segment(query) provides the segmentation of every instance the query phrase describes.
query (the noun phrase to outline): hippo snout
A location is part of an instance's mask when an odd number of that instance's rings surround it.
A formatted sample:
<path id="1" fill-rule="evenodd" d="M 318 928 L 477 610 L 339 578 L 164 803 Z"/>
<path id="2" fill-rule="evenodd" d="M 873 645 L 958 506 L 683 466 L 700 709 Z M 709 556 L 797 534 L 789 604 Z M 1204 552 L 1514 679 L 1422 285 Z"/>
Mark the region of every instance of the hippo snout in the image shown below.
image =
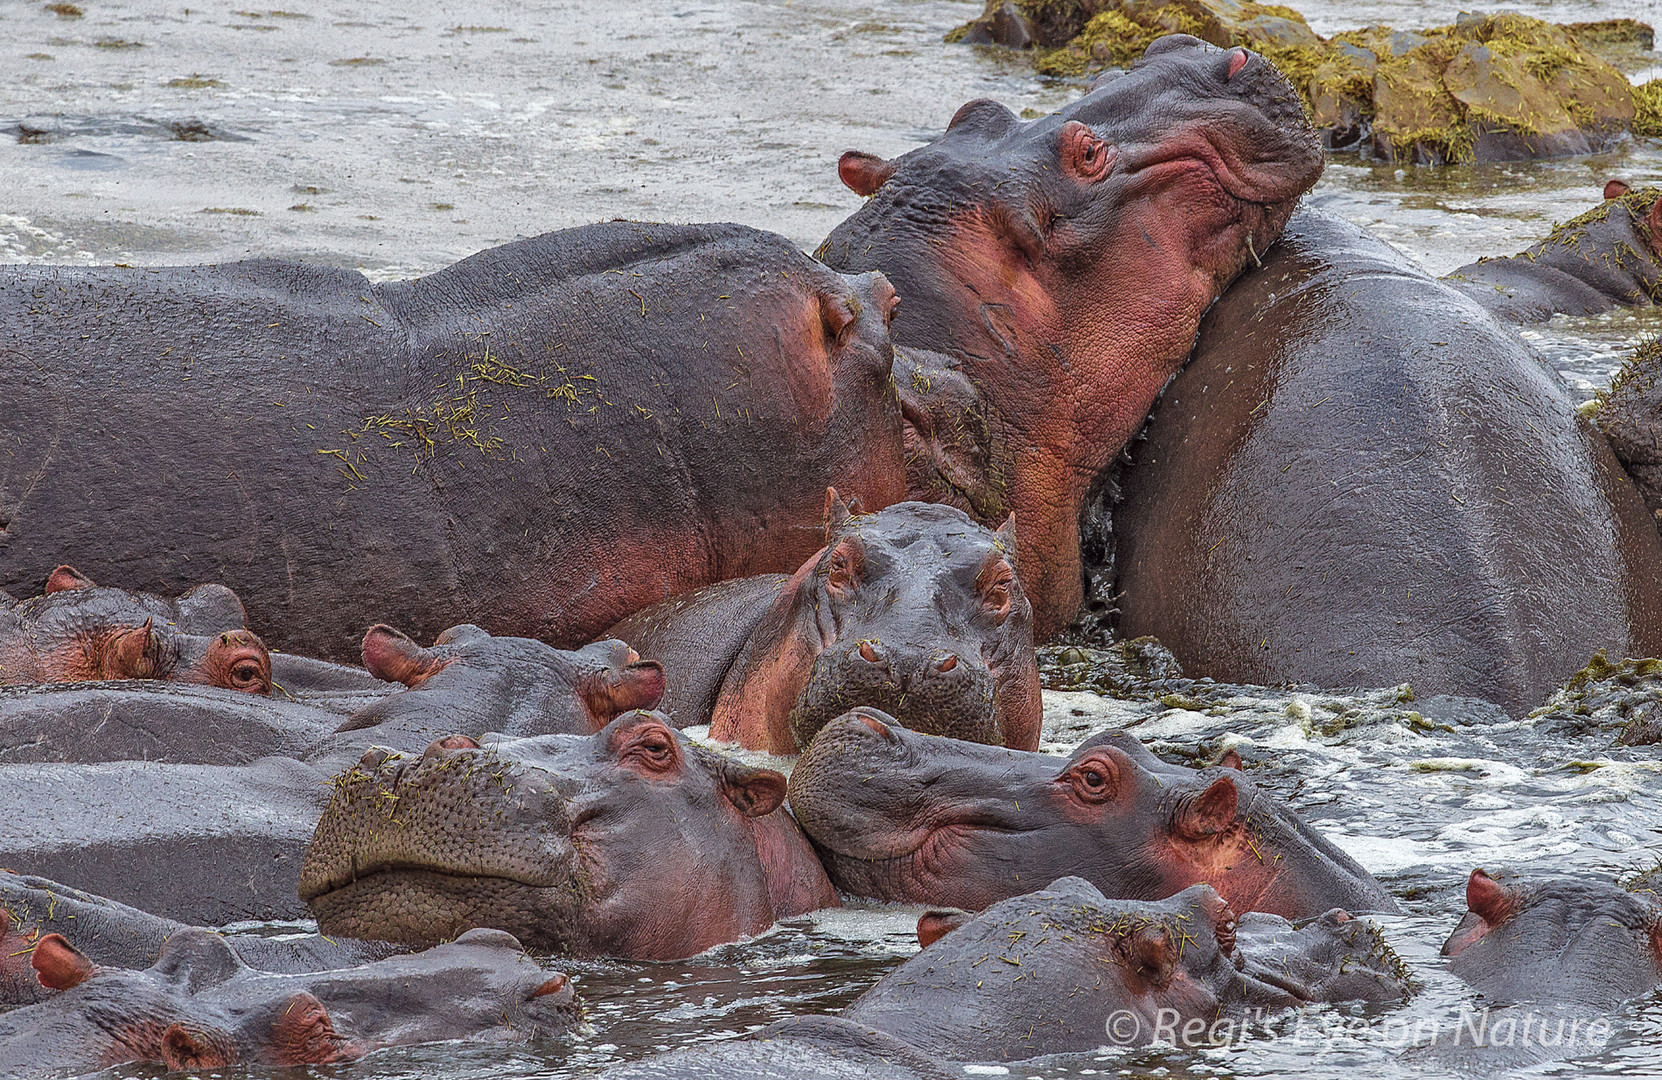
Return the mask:
<path id="1" fill-rule="evenodd" d="M 994 707 L 994 678 L 986 663 L 948 647 L 865 638 L 852 644 L 836 646 L 817 657 L 808 683 L 790 714 L 791 725 L 799 746 L 806 746 L 826 723 L 852 709 L 869 708 L 887 712 L 903 725 L 920 732 L 991 744 L 1003 743 Z"/>

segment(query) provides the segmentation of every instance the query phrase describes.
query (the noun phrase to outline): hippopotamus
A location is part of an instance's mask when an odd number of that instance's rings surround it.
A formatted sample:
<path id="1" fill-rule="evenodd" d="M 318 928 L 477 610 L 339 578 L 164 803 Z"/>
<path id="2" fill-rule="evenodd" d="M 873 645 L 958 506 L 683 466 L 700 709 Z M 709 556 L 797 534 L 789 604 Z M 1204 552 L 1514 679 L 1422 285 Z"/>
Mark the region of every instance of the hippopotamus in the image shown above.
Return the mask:
<path id="1" fill-rule="evenodd" d="M 288 1066 L 350 1062 L 380 1047 L 476 1037 L 522 1041 L 542 1032 L 565 1032 L 581 1016 L 569 978 L 532 960 L 509 933 L 479 928 L 430 950 L 349 969 L 303 974 L 277 974 L 249 969 L 220 935 L 192 928 L 170 937 L 156 963 L 143 970 L 98 966 L 57 933 L 40 938 L 29 957 L 41 983 L 62 993 L 0 1016 L 0 1075 L 37 1077 L 51 1072 L 78 1073 L 129 1062 L 162 1064 L 172 1071 L 249 1064 Z"/>
<path id="2" fill-rule="evenodd" d="M 1116 899 L 1161 900 L 1197 882 L 1209 883 L 1238 911 L 1261 911 L 1289 918 L 1309 918 L 1337 906 L 1353 911 L 1396 911 L 1396 904 L 1366 871 L 1238 769 L 1224 766 L 1195 770 L 1163 763 L 1126 732 L 1105 731 L 1085 740 L 1068 758 L 990 747 L 911 733 L 874 709 L 848 712 L 822 729 L 794 766 L 789 785 L 790 806 L 838 888 L 853 895 L 978 910 L 1060 876 L 1077 874 Z"/>
<path id="3" fill-rule="evenodd" d="M 1383 242 L 1332 215 L 1306 210 L 1295 216 L 1262 265 L 1241 277 L 1203 319 L 1191 362 L 1167 390 L 1119 478 L 1124 497 L 1112 510 L 1120 636 L 1157 636 L 1189 673 L 1238 683 L 1373 687 L 1410 683 L 1415 694 L 1475 696 L 1520 714 L 1537 704 L 1600 647 L 1614 655 L 1651 656 L 1662 650 L 1662 545 L 1644 505 L 1600 434 L 1577 412 L 1556 375 L 1520 339 L 1460 291 L 1431 277 Z"/>
<path id="4" fill-rule="evenodd" d="M 1070 621 L 1082 600 L 1079 516 L 1097 475 L 1141 427 L 1158 392 L 1188 353 L 1201 316 L 1238 272 L 1272 244 L 1299 197 L 1314 184 L 1323 167 L 1321 144 L 1294 89 L 1268 60 L 1243 48 L 1223 50 L 1184 34 L 1154 41 L 1131 71 L 1107 74 L 1083 97 L 1051 115 L 1025 122 L 996 101 L 975 100 L 958 109 L 942 137 L 892 160 L 850 151 L 839 162 L 839 176 L 868 202 L 830 234 L 816 254 L 840 271 L 883 270 L 904 297 L 891 330 L 897 345 L 930 352 L 917 369 L 940 371 L 974 391 L 962 423 L 941 428 L 928 401 L 934 379 L 896 378 L 903 416 L 918 422 L 909 435 L 911 497 L 957 504 L 994 529 L 1014 512 L 1021 555 L 1020 577 L 1034 608 L 1035 635 L 1043 641 Z M 959 436 L 982 432 L 991 444 L 963 461 Z M 945 482 L 964 475 L 968 487 Z"/>
<path id="5" fill-rule="evenodd" d="M 1653 339 L 1640 345 L 1626 360 L 1606 392 L 1597 397 L 1592 420 L 1608 440 L 1612 450 L 1635 484 L 1645 505 L 1654 519 L 1662 520 L 1662 377 L 1662 339 Z"/>
<path id="6" fill-rule="evenodd" d="M 805 837 L 782 806 L 787 782 L 777 771 L 749 767 L 691 743 L 660 714 L 634 710 L 594 734 L 479 741 L 459 735 L 437 740 L 417 759 L 371 750 L 358 765 L 338 778 L 302 867 L 299 891 L 325 934 L 429 945 L 478 925 L 508 930 L 539 951 L 578 956 L 608 955 L 634 959 L 677 959 L 761 931 L 780 918 L 836 904 L 836 896 Z"/>
<path id="7" fill-rule="evenodd" d="M 96 965 L 140 969 L 155 963 L 168 939 L 194 928 L 45 878 L 0 871 L 0 1008 L 42 1000 L 53 992 L 41 985 L 28 961 L 36 943 L 49 934 L 59 935 Z M 269 936 L 257 933 L 235 932 L 220 935 L 245 965 L 262 971 L 299 973 L 358 966 L 411 950 L 395 943 L 306 935 Z"/>
<path id="8" fill-rule="evenodd" d="M 825 546 L 790 576 L 773 575 L 723 582 L 642 610 L 607 632 L 665 663 L 671 673 L 666 710 L 681 726 L 709 722 L 711 737 L 780 755 L 795 754 L 832 718 L 858 705 L 882 709 L 914 730 L 1031 750 L 1037 749 L 1042 711 L 1030 607 L 1016 572 L 1018 557 L 1014 520 L 994 533 L 954 507 L 908 501 L 869 515 L 843 502 L 832 488 L 827 495 Z"/>
<path id="9" fill-rule="evenodd" d="M 436 738 L 456 731 L 480 736 L 489 731 L 517 737 L 557 733 L 592 734 L 624 712 L 658 706 L 666 688 L 663 668 L 656 660 L 644 660 L 620 640 L 595 642 L 575 651 L 559 650 L 533 639 L 492 635 L 477 626 L 464 623 L 447 629 L 426 649 L 391 627 L 377 624 L 365 634 L 361 650 L 367 671 L 378 678 L 405 687 L 362 708 L 338 728 L 339 733 L 353 733 L 347 745 L 369 743 L 406 752 L 421 752 Z"/>
<path id="10" fill-rule="evenodd" d="M 271 659 L 263 640 L 244 626 L 241 602 L 226 586 L 198 585 L 176 599 L 98 586 L 65 564 L 49 574 L 43 594 L 0 608 L 0 686 L 110 679 L 160 679 L 199 683 L 254 694 L 267 695 L 272 688 Z"/>
<path id="11" fill-rule="evenodd" d="M 821 493 L 828 484 L 859 491 L 873 508 L 904 498 L 905 479 L 888 328 L 896 294 L 880 274 L 837 275 L 778 236 L 735 225 L 664 225 L 619 221 L 551 233 L 490 249 L 421 279 L 373 284 L 356 271 L 270 260 L 168 268 L 16 266 L 0 267 L 0 437 L 17 450 L 0 462 L 0 587 L 9 587 L 66 558 L 96 576 L 116 568 L 132 587 L 169 592 L 209 568 L 234 577 L 250 617 L 278 649 L 334 661 L 354 659 L 363 627 L 380 619 L 427 639 L 460 620 L 565 647 L 582 644 L 636 608 L 717 579 L 793 569 L 817 548 Z"/>
<path id="12" fill-rule="evenodd" d="M 1625 182 L 1613 180 L 1606 183 L 1603 204 L 1554 228 L 1550 235 L 1514 256 L 1482 259 L 1454 270 L 1442 279 L 1469 295 L 1498 318 L 1521 323 L 1542 322 L 1556 313 L 1591 316 L 1617 307 L 1650 306 L 1662 299 L 1662 190 L 1654 187 L 1633 191 Z"/>
<path id="13" fill-rule="evenodd" d="M 1497 1072 L 1566 1057 L 1578 1057 L 1601 1050 L 1613 1027 L 1607 1014 L 1625 1002 L 1662 986 L 1662 904 L 1651 890 L 1628 891 L 1608 881 L 1584 877 L 1517 880 L 1476 869 L 1465 886 L 1468 911 L 1441 947 L 1450 971 L 1474 988 L 1482 1012 L 1452 1033 L 1416 1050 L 1415 1055 L 1474 1071 Z"/>
<path id="14" fill-rule="evenodd" d="M 1405 971 L 1374 925 L 1336 909 L 1300 928 L 1272 915 L 1239 916 L 1209 885 L 1195 885 L 1161 902 L 1112 900 L 1083 879 L 1066 876 L 1043 889 L 1001 902 L 940 936 L 924 933 L 932 913 L 919 920 L 922 951 L 888 974 L 836 1017 L 806 1017 L 780 1022 L 747 1038 L 672 1052 L 601 1074 L 607 1080 L 761 1080 L 784 1076 L 831 1080 L 914 1080 L 965 1075 L 961 1062 L 1005 1062 L 1163 1041 L 1188 1050 L 1234 1041 L 1273 1012 L 1314 1002 L 1399 1001 L 1408 994 Z"/>

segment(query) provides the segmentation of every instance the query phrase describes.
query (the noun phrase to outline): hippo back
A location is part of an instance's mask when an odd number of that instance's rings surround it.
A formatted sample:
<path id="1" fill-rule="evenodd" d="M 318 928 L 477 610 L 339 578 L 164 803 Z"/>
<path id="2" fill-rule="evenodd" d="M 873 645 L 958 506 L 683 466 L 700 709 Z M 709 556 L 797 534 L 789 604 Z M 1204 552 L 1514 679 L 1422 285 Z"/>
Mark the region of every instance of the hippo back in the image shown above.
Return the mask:
<path id="1" fill-rule="evenodd" d="M 1331 216 L 1309 210 L 1296 215 L 1262 267 L 1242 277 L 1204 319 L 1192 362 L 1167 390 L 1123 479 L 1125 499 L 1115 512 L 1123 634 L 1159 636 L 1189 670 L 1226 680 L 1268 684 L 1296 681 L 1335 687 L 1411 684 L 1417 692 L 1477 695 L 1519 712 L 1537 703 L 1600 647 L 1616 655 L 1654 655 L 1662 641 L 1662 550 L 1642 502 L 1601 435 L 1580 417 L 1555 376 L 1530 349 L 1460 292 L 1429 277 L 1383 243 Z"/>

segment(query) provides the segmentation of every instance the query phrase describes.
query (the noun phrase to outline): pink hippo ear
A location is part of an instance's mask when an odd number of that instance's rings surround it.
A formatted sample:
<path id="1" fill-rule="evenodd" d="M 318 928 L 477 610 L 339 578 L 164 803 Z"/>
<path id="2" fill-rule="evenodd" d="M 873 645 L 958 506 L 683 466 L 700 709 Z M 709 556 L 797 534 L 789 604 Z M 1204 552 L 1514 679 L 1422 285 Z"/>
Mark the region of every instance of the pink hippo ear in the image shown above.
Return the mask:
<path id="1" fill-rule="evenodd" d="M 1607 201 L 1619 198 L 1629 193 L 1631 187 L 1625 182 L 1618 179 L 1611 179 L 1606 182 L 1603 191 L 1603 198 Z"/>
<path id="2" fill-rule="evenodd" d="M 1481 869 L 1474 869 L 1468 880 L 1466 891 L 1468 910 L 1481 918 L 1491 927 L 1499 926 L 1513 914 L 1515 899 L 1509 890 Z"/>
<path id="3" fill-rule="evenodd" d="M 927 948 L 949 933 L 970 921 L 975 917 L 974 913 L 956 909 L 926 911 L 919 919 L 916 928 L 916 933 L 920 948 Z"/>
<path id="4" fill-rule="evenodd" d="M 764 817 L 783 805 L 787 792 L 787 779 L 777 771 L 726 763 L 723 767 L 720 781 L 725 796 L 746 817 Z"/>
<path id="5" fill-rule="evenodd" d="M 1117 156 L 1116 150 L 1095 134 L 1089 126 L 1077 120 L 1070 120 L 1063 125 L 1059 135 L 1059 157 L 1063 171 L 1083 183 L 1094 183 L 1107 176 Z"/>
<path id="6" fill-rule="evenodd" d="M 58 592 L 86 589 L 97 587 L 92 580 L 82 575 L 71 566 L 66 564 L 57 567 L 48 575 L 43 592 L 48 595 Z"/>
<path id="7" fill-rule="evenodd" d="M 1180 804 L 1174 815 L 1173 828 L 1178 835 L 1191 840 L 1201 840 L 1223 833 L 1235 823 L 1238 815 L 1238 794 L 1235 781 L 1227 776 L 1220 776 L 1200 795 Z"/>
<path id="8" fill-rule="evenodd" d="M 840 157 L 838 165 L 838 175 L 846 187 L 863 197 L 870 197 L 893 176 L 896 168 L 893 164 L 873 154 L 857 151 L 847 151 Z"/>
<path id="9" fill-rule="evenodd" d="M 30 962 L 42 987 L 61 991 L 73 988 L 97 973 L 99 967 L 60 935 L 53 933 L 41 937 L 33 949 Z"/>
<path id="10" fill-rule="evenodd" d="M 416 643 L 405 635 L 385 624 L 376 624 L 366 632 L 362 646 L 362 658 L 367 671 L 382 681 L 401 683 L 412 690 L 419 687 L 451 662 L 451 658 L 442 657 Z"/>
<path id="11" fill-rule="evenodd" d="M 148 619 L 143 626 L 123 628 L 111 636 L 106 642 L 101 658 L 102 675 L 107 679 L 155 679 L 165 677 L 161 642 L 153 627 L 153 619 Z"/>
<path id="12" fill-rule="evenodd" d="M 1243 769 L 1243 760 L 1241 756 L 1233 747 L 1223 752 L 1216 763 L 1218 766 L 1239 771 Z"/>
<path id="13" fill-rule="evenodd" d="M 827 487 L 823 523 L 826 545 L 831 544 L 836 535 L 850 519 L 863 513 L 863 507 L 857 495 L 844 502 L 834 487 Z"/>
<path id="14" fill-rule="evenodd" d="M 195 1024 L 173 1023 L 163 1033 L 160 1056 L 164 1065 L 170 1070 L 177 1071 L 225 1067 L 241 1064 L 241 1056 L 233 1040 L 227 1033 L 202 1027 Z"/>
<path id="15" fill-rule="evenodd" d="M 325 1006 L 310 993 L 302 991 L 292 996 L 278 1013 L 272 1025 L 269 1046 L 261 1056 L 264 1063 L 283 1066 L 334 1063 L 354 1060 L 362 1054 L 347 1043 L 336 1031 Z"/>
<path id="16" fill-rule="evenodd" d="M 635 710 L 651 710 L 659 705 L 665 692 L 666 682 L 662 665 L 655 661 L 637 660 L 619 669 L 602 671 L 585 680 L 582 695 L 596 731 L 620 715 Z"/>

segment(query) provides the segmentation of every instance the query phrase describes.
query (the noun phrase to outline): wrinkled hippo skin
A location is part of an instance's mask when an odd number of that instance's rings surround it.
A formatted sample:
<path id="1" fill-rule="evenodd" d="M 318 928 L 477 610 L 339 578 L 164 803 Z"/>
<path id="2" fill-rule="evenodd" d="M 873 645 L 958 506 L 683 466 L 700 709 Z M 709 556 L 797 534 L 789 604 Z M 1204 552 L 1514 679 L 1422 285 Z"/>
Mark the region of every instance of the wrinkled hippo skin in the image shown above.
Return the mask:
<path id="1" fill-rule="evenodd" d="M 635 959 L 678 959 L 762 930 L 778 919 L 836 903 L 835 896 L 805 837 L 784 809 L 785 778 L 775 771 L 751 768 L 690 743 L 657 714 L 632 711 L 591 736 L 553 735 L 480 744 L 463 736 L 438 740 L 420 758 L 406 759 L 374 751 L 338 780 L 307 855 L 299 887 L 323 933 L 427 945 L 480 925 L 506 929 L 539 951 L 582 956 L 609 955 Z"/>
<path id="2" fill-rule="evenodd" d="M 364 625 L 381 618 L 427 640 L 459 619 L 560 645 L 582 644 L 634 609 L 713 580 L 796 568 L 818 545 L 820 494 L 829 483 L 858 491 L 874 507 L 905 497 L 899 414 L 890 388 L 892 288 L 878 275 L 845 278 L 812 261 L 783 238 L 733 225 L 672 226 L 613 221 L 495 247 L 421 280 L 372 284 L 353 271 L 266 260 L 177 268 L 7 266 L 0 270 L 0 437 L 23 450 L 0 463 L 0 587 L 14 588 L 62 559 L 150 590 L 179 590 L 207 565 L 232 573 L 255 626 L 270 629 L 275 648 L 327 660 L 353 660 Z"/>
<path id="3" fill-rule="evenodd" d="M 296 893 L 301 863 L 319 816 L 329 800 L 328 775 L 298 761 L 272 756 L 247 765 L 219 766 L 123 761 L 95 764 L 35 764 L 0 768 L 0 856 L 0 867 L 48 878 L 169 918 L 197 925 L 221 925 L 239 920 L 306 918 L 308 912 Z"/>
<path id="4" fill-rule="evenodd" d="M 1071 620 L 1082 598 L 1078 516 L 1094 478 L 1140 428 L 1157 393 L 1188 353 L 1200 316 L 1238 272 L 1274 241 L 1298 197 L 1314 183 L 1323 167 L 1320 144 L 1292 87 L 1265 59 L 1243 49 L 1222 50 L 1185 35 L 1156 40 L 1132 71 L 1106 76 L 1089 94 L 1052 115 L 1024 123 L 998 103 L 978 99 L 961 107 L 940 139 L 890 161 L 850 151 L 838 165 L 842 179 L 870 201 L 831 233 L 817 254 L 842 272 L 882 269 L 904 296 L 893 326 L 897 344 L 946 356 L 976 393 L 965 427 L 985 430 L 990 446 L 981 474 L 965 489 L 939 486 L 962 462 L 915 460 L 918 454 L 952 457 L 955 439 L 940 440 L 929 380 L 896 379 L 904 414 L 932 430 L 909 435 L 911 497 L 959 505 L 993 529 L 1015 512 L 1024 588 L 1033 605 L 1036 636 L 1042 641 Z"/>
<path id="5" fill-rule="evenodd" d="M 167 939 L 192 928 L 178 921 L 165 918 L 40 877 L 0 871 L 0 999 L 0 1007 L 44 1000 L 54 991 L 41 985 L 29 963 L 30 951 L 43 936 L 57 933 L 97 965 L 142 969 L 156 962 Z M 394 943 L 325 938 L 320 935 L 272 937 L 248 933 L 221 934 L 244 964 L 261 971 L 299 973 L 357 966 L 410 950 Z"/>
<path id="6" fill-rule="evenodd" d="M 883 1032 L 833 1016 L 803 1016 L 780 1021 L 748 1037 L 709 1044 L 657 1055 L 600 1073 L 601 1080 L 963 1080 L 963 1069 L 931 1057 Z"/>
<path id="7" fill-rule="evenodd" d="M 1043 1055 L 1094 1050 L 1103 1045 L 1139 1046 L 1154 1042 L 1161 1023 L 1178 1034 L 1177 1045 L 1206 1046 L 1215 1024 L 1230 1023 L 1232 1032 L 1261 1010 L 1277 1010 L 1317 1001 L 1396 1001 L 1406 996 L 1405 973 L 1374 927 L 1339 910 L 1296 930 L 1284 920 L 1257 915 L 1255 934 L 1272 942 L 1260 958 L 1254 938 L 1239 931 L 1232 907 L 1208 885 L 1194 885 L 1160 902 L 1113 900 L 1079 877 L 1065 877 L 1039 891 L 1001 902 L 940 939 L 881 980 L 845 1011 L 845 1019 L 885 1031 L 929 1055 L 967 1061 L 1016 1061 Z"/>
<path id="8" fill-rule="evenodd" d="M 800 758 L 790 778 L 790 805 L 838 888 L 855 895 L 977 910 L 1061 876 L 1078 875 L 1113 897 L 1159 900 L 1200 881 L 1217 889 L 1234 909 L 1306 919 L 1338 906 L 1353 911 L 1395 911 L 1396 904 L 1367 872 L 1239 770 L 1223 766 L 1194 770 L 1163 763 L 1124 732 L 1103 732 L 1085 741 L 1066 759 L 919 735 L 892 724 L 879 712 L 859 709 L 826 725 Z"/>
<path id="9" fill-rule="evenodd" d="M 57 934 L 38 941 L 30 959 L 42 983 L 64 991 L 47 1000 L 0 1016 L 0 1075 L 40 1076 L 51 1072 L 81 1072 L 127 1062 L 157 1063 L 174 1070 L 253 1064 L 288 1066 L 352 1061 L 379 1047 L 476 1037 L 521 1041 L 541 1032 L 563 1032 L 581 1015 L 568 979 L 527 957 L 516 938 L 500 931 L 481 929 L 422 953 L 385 959 L 362 967 L 314 973 L 277 974 L 249 969 L 225 940 L 210 931 L 186 929 L 169 939 L 155 964 L 143 970 L 98 966 Z"/>
<path id="10" fill-rule="evenodd" d="M 559 650 L 532 639 L 491 635 L 477 626 L 464 624 L 447 629 L 426 649 L 390 627 L 378 625 L 366 632 L 361 651 L 368 673 L 404 688 L 360 709 L 338 729 L 361 748 L 366 742 L 404 752 L 421 752 L 435 739 L 455 731 L 480 737 L 488 731 L 516 737 L 550 734 L 591 734 L 628 710 L 656 708 L 664 693 L 664 669 L 655 661 L 644 661 L 619 640 L 598 641 L 575 651 Z"/>
<path id="11" fill-rule="evenodd" d="M 825 546 L 787 580 L 774 576 L 725 584 L 639 612 L 610 631 L 643 654 L 662 660 L 672 674 L 670 711 L 680 725 L 709 722 L 711 737 L 778 754 L 796 754 L 827 721 L 854 707 L 880 708 L 914 730 L 1024 749 L 1037 748 L 1042 712 L 1030 606 L 1020 587 L 1014 521 L 995 534 L 953 507 L 906 502 L 869 515 L 853 511 L 833 491 L 828 493 Z"/>
<path id="12" fill-rule="evenodd" d="M 1600 207 L 1554 229 L 1548 237 L 1512 257 L 1482 259 L 1453 271 L 1443 279 L 1473 298 L 1498 318 L 1521 323 L 1544 322 L 1554 314 L 1593 315 L 1621 306 L 1651 306 L 1662 296 L 1662 190 L 1649 188 L 1634 192 L 1617 180 L 1606 185 L 1606 200 Z"/>
<path id="13" fill-rule="evenodd" d="M 1599 434 L 1577 414 L 1554 373 L 1521 341 L 1454 288 L 1432 279 L 1382 242 L 1327 214 L 1308 210 L 1295 216 L 1261 268 L 1244 275 L 1204 319 L 1192 362 L 1169 387 L 1121 477 L 1125 498 L 1114 510 L 1121 636 L 1157 636 L 1191 674 L 1251 684 L 1310 683 L 1327 688 L 1409 684 L 1417 694 L 1452 694 L 1492 700 L 1517 715 L 1539 703 L 1598 647 L 1617 655 L 1657 655 L 1662 646 L 1662 548 L 1642 502 Z"/>
<path id="14" fill-rule="evenodd" d="M 1640 345 L 1624 363 L 1607 392 L 1599 399 L 1592 419 L 1609 441 L 1611 448 L 1637 486 L 1646 507 L 1655 519 L 1662 520 L 1662 340 L 1654 339 Z M 1661 197 L 1655 205 L 1662 206 Z"/>
<path id="15" fill-rule="evenodd" d="M 1488 1021 L 1480 1037 L 1470 1034 L 1418 1049 L 1413 1056 L 1434 1059 L 1445 1065 L 1490 1073 L 1598 1051 L 1613 1024 L 1604 1014 L 1662 985 L 1662 902 L 1649 890 L 1629 892 L 1608 881 L 1588 877 L 1521 880 L 1505 875 L 1494 878 L 1480 869 L 1472 872 L 1466 890 L 1468 910 L 1442 947 L 1450 971 L 1472 986 Z"/>
<path id="16" fill-rule="evenodd" d="M 51 572 L 42 595 L 17 602 L 0 611 L 0 686 L 112 679 L 152 679 L 200 683 L 253 694 L 269 694 L 272 685 L 270 655 L 259 636 L 244 628 L 242 604 L 231 590 L 219 585 L 195 586 L 173 601 L 157 595 L 97 586 L 69 566 L 61 566 Z"/>

